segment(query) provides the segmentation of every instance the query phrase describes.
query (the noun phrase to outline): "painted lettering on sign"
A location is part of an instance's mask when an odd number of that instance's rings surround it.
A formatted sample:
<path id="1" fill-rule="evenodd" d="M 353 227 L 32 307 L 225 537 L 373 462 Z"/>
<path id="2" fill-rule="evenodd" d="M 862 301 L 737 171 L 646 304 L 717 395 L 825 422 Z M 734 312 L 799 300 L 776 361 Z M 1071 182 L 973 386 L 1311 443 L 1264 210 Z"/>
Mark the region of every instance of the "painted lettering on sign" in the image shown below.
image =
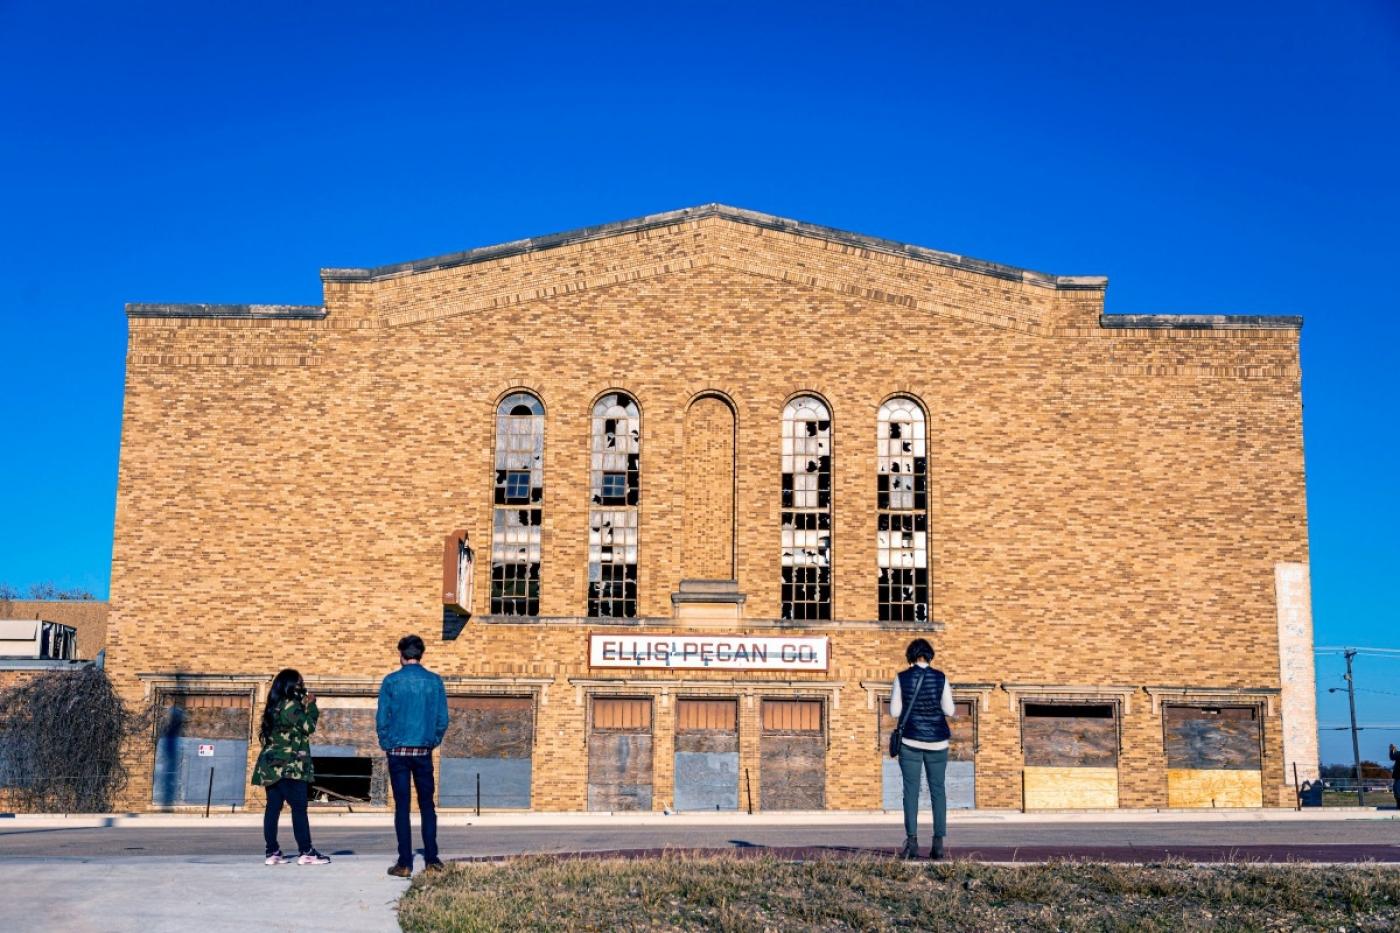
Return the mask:
<path id="1" fill-rule="evenodd" d="M 213 757 L 215 753 L 215 746 L 212 744 L 199 744 L 197 753 L 198 757 Z"/>
<path id="2" fill-rule="evenodd" d="M 821 672 L 828 670 L 829 642 L 827 637 L 801 637 L 783 638 L 731 635 L 707 636 L 636 636 L 592 634 L 590 638 L 590 666 L 597 668 L 709 669 L 730 670 L 807 670 Z"/>

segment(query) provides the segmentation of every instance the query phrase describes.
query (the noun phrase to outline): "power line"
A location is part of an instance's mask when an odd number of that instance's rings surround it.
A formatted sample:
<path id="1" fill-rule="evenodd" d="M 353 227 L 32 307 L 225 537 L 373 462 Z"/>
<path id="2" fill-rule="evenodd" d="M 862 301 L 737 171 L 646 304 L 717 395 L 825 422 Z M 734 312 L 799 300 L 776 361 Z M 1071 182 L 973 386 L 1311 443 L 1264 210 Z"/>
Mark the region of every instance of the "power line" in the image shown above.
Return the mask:
<path id="1" fill-rule="evenodd" d="M 1371 648 L 1367 647 L 1359 648 L 1336 646 L 1321 646 L 1313 649 L 1316 654 L 1345 654 L 1349 653 L 1377 657 L 1400 659 L 1400 649 L 1378 648 Z"/>

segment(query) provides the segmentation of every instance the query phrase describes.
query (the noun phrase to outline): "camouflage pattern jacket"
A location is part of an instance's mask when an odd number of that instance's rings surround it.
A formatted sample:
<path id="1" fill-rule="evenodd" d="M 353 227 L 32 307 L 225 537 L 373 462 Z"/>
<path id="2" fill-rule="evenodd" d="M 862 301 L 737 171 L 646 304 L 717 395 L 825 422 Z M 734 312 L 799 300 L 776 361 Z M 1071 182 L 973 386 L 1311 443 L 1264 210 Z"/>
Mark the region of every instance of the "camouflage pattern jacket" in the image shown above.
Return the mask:
<path id="1" fill-rule="evenodd" d="M 252 784 L 265 786 L 270 785 L 283 778 L 312 782 L 314 777 L 309 738 L 315 731 L 320 712 L 314 700 L 305 705 L 287 698 L 274 714 L 274 726 L 268 742 L 263 745 L 253 770 Z"/>

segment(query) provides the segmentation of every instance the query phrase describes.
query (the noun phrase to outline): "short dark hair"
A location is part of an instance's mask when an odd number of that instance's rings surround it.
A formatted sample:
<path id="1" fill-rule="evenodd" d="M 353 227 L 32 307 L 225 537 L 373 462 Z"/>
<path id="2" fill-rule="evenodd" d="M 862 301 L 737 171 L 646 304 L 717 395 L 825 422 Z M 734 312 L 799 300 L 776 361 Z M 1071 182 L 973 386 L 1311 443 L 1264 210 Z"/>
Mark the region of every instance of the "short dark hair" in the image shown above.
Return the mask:
<path id="1" fill-rule="evenodd" d="M 424 654 L 425 648 L 423 639 L 415 634 L 410 634 L 400 639 L 397 646 L 400 656 L 406 660 L 420 660 Z"/>
<path id="2" fill-rule="evenodd" d="M 912 641 L 908 646 L 906 650 L 906 659 L 910 664 L 914 664 L 918 659 L 922 658 L 931 662 L 935 656 L 934 649 L 928 640 L 919 638 Z"/>

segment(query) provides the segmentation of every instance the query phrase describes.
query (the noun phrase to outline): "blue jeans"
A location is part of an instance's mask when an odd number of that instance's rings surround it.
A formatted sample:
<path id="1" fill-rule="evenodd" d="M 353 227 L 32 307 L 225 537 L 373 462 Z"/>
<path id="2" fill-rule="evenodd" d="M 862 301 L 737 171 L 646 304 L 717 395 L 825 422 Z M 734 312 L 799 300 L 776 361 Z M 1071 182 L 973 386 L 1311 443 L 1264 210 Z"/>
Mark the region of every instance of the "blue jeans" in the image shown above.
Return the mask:
<path id="1" fill-rule="evenodd" d="M 431 755 L 412 756 L 390 754 L 386 757 L 395 809 L 394 823 L 397 839 L 399 865 L 413 867 L 413 853 L 410 814 L 410 782 L 416 791 L 420 814 L 424 859 L 429 864 L 439 861 L 436 833 L 436 815 L 434 803 L 434 785 L 433 764 Z"/>
<path id="2" fill-rule="evenodd" d="M 934 836 L 940 838 L 946 836 L 946 809 L 945 772 L 949 754 L 947 749 L 933 751 L 913 748 L 902 744 L 898 758 L 903 781 L 903 808 L 906 836 L 914 838 L 917 834 L 917 821 L 921 779 L 926 773 L 930 794 L 933 814 Z"/>

